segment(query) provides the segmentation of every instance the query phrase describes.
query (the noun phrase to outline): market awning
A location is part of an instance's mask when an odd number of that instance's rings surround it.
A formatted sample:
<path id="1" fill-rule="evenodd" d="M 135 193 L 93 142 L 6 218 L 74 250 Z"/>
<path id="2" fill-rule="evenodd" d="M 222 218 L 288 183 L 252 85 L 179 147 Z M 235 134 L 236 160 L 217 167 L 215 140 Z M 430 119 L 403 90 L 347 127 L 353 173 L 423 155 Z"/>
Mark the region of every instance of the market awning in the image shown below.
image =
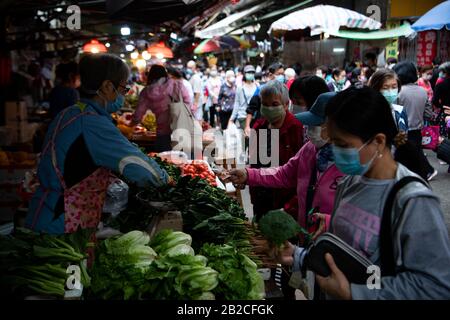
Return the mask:
<path id="1" fill-rule="evenodd" d="M 445 27 L 450 31 L 450 1 L 446 1 L 433 8 L 416 21 L 411 27 L 417 32 L 429 30 L 439 30 Z"/>
<path id="2" fill-rule="evenodd" d="M 357 12 L 344 8 L 328 5 L 319 5 L 294 12 L 274 22 L 269 29 L 269 33 L 273 31 L 288 31 L 311 28 L 311 36 L 320 34 L 323 32 L 337 32 L 342 25 L 348 28 L 354 28 L 376 30 L 381 27 L 381 23 Z"/>
<path id="3" fill-rule="evenodd" d="M 243 11 L 232 14 L 218 22 L 202 30 L 195 32 L 195 36 L 199 38 L 211 38 L 211 37 L 224 35 L 234 29 L 229 25 L 261 9 L 270 4 L 271 1 L 267 1 Z"/>
<path id="4" fill-rule="evenodd" d="M 381 30 L 365 32 L 359 31 L 343 30 L 333 31 L 329 31 L 329 34 L 333 36 L 343 38 L 357 40 L 376 40 L 393 38 L 404 37 L 408 37 L 415 33 L 414 31 L 408 23 L 406 23 L 396 28 L 385 30 Z"/>
<path id="5" fill-rule="evenodd" d="M 254 20 L 245 22 L 237 25 L 235 28 L 228 32 L 231 34 L 235 34 L 235 32 L 246 27 L 251 27 L 268 20 L 292 11 L 308 4 L 314 0 L 306 0 L 292 6 L 282 9 L 273 11 L 258 18 Z M 249 32 L 253 32 L 255 31 L 251 31 Z"/>

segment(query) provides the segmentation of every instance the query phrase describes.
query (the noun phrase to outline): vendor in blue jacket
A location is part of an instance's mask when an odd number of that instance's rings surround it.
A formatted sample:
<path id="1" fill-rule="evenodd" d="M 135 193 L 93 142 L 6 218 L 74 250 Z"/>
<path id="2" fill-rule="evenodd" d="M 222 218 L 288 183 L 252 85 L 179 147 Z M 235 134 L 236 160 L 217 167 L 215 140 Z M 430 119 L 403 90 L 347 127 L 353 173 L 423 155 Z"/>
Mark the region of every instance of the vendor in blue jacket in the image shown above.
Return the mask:
<path id="1" fill-rule="evenodd" d="M 40 184 L 31 201 L 25 225 L 35 231 L 53 234 L 71 233 L 80 228 L 95 228 L 100 220 L 107 188 L 111 181 L 112 173 L 118 173 L 140 186 L 160 186 L 166 184 L 169 179 L 167 173 L 127 140 L 113 124 L 110 114 L 120 109 L 124 102 L 124 95 L 127 91 L 126 83 L 129 76 L 129 68 L 119 57 L 107 54 L 92 54 L 82 58 L 80 62 L 80 73 L 81 83 L 80 92 L 81 100 L 74 105 L 61 111 L 52 122 L 47 133 L 37 172 Z"/>

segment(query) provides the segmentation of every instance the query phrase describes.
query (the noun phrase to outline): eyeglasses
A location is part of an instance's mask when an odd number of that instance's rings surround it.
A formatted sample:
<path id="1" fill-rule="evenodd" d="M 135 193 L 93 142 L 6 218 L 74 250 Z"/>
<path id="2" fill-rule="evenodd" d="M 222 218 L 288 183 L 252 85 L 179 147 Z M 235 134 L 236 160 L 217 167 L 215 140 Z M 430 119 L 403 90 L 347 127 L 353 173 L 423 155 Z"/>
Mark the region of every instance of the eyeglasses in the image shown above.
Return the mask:
<path id="1" fill-rule="evenodd" d="M 126 95 L 131 89 L 131 87 L 127 85 L 123 85 L 119 84 L 118 86 L 119 88 L 123 88 L 123 94 Z"/>

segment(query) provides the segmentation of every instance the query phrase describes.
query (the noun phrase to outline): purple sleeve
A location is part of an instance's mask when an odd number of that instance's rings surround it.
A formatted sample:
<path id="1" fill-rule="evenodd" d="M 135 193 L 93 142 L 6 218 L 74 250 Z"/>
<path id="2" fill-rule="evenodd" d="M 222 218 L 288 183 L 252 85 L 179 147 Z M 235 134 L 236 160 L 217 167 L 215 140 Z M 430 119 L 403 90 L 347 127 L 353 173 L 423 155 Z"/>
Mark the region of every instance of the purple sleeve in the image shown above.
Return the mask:
<path id="1" fill-rule="evenodd" d="M 142 119 L 148 108 L 148 103 L 146 95 L 146 90 L 144 89 L 140 94 L 137 107 L 133 115 L 131 124 L 132 123 L 134 125 L 140 123 Z"/>

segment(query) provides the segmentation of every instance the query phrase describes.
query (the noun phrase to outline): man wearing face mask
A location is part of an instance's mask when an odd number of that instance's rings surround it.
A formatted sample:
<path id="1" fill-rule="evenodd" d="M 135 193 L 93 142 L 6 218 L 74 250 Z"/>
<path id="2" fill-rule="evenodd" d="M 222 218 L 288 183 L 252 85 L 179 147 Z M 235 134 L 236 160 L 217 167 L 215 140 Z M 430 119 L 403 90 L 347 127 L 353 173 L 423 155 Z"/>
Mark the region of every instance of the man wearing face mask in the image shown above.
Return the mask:
<path id="1" fill-rule="evenodd" d="M 221 129 L 225 130 L 233 110 L 236 92 L 236 78 L 233 70 L 228 70 L 225 77 L 225 81 L 222 85 L 220 91 L 218 101 L 220 108 L 219 112 L 219 116 L 221 124 Z"/>
<path id="2" fill-rule="evenodd" d="M 83 57 L 80 64 L 81 85 L 80 89 L 81 99 L 78 103 L 60 112 L 51 124 L 47 133 L 37 172 L 40 184 L 31 201 L 26 221 L 26 227 L 38 232 L 53 234 L 73 233 L 79 228 L 96 228 L 100 220 L 107 189 L 112 171 L 124 176 L 131 181 L 141 186 L 160 186 L 166 184 L 169 180 L 167 173 L 127 140 L 113 124 L 110 113 L 116 111 L 122 106 L 127 89 L 126 85 L 129 74 L 128 66 L 118 57 L 106 54 L 94 54 Z"/>
<path id="3" fill-rule="evenodd" d="M 258 87 L 258 86 L 255 82 L 255 68 L 251 65 L 247 65 L 244 69 L 244 80 L 242 86 L 239 86 L 236 91 L 236 96 L 235 103 L 232 114 L 230 118 L 230 123 L 238 120 L 239 123 L 242 130 L 244 130 L 247 116 L 246 110 L 249 105 L 250 101 Z"/>
<path id="4" fill-rule="evenodd" d="M 209 76 L 207 80 L 206 85 L 208 92 L 207 108 L 209 108 L 209 122 L 211 127 L 215 128 L 216 118 L 216 109 L 218 106 L 218 100 L 220 91 L 222 84 L 222 80 L 219 75 L 216 66 L 212 66 Z"/>

